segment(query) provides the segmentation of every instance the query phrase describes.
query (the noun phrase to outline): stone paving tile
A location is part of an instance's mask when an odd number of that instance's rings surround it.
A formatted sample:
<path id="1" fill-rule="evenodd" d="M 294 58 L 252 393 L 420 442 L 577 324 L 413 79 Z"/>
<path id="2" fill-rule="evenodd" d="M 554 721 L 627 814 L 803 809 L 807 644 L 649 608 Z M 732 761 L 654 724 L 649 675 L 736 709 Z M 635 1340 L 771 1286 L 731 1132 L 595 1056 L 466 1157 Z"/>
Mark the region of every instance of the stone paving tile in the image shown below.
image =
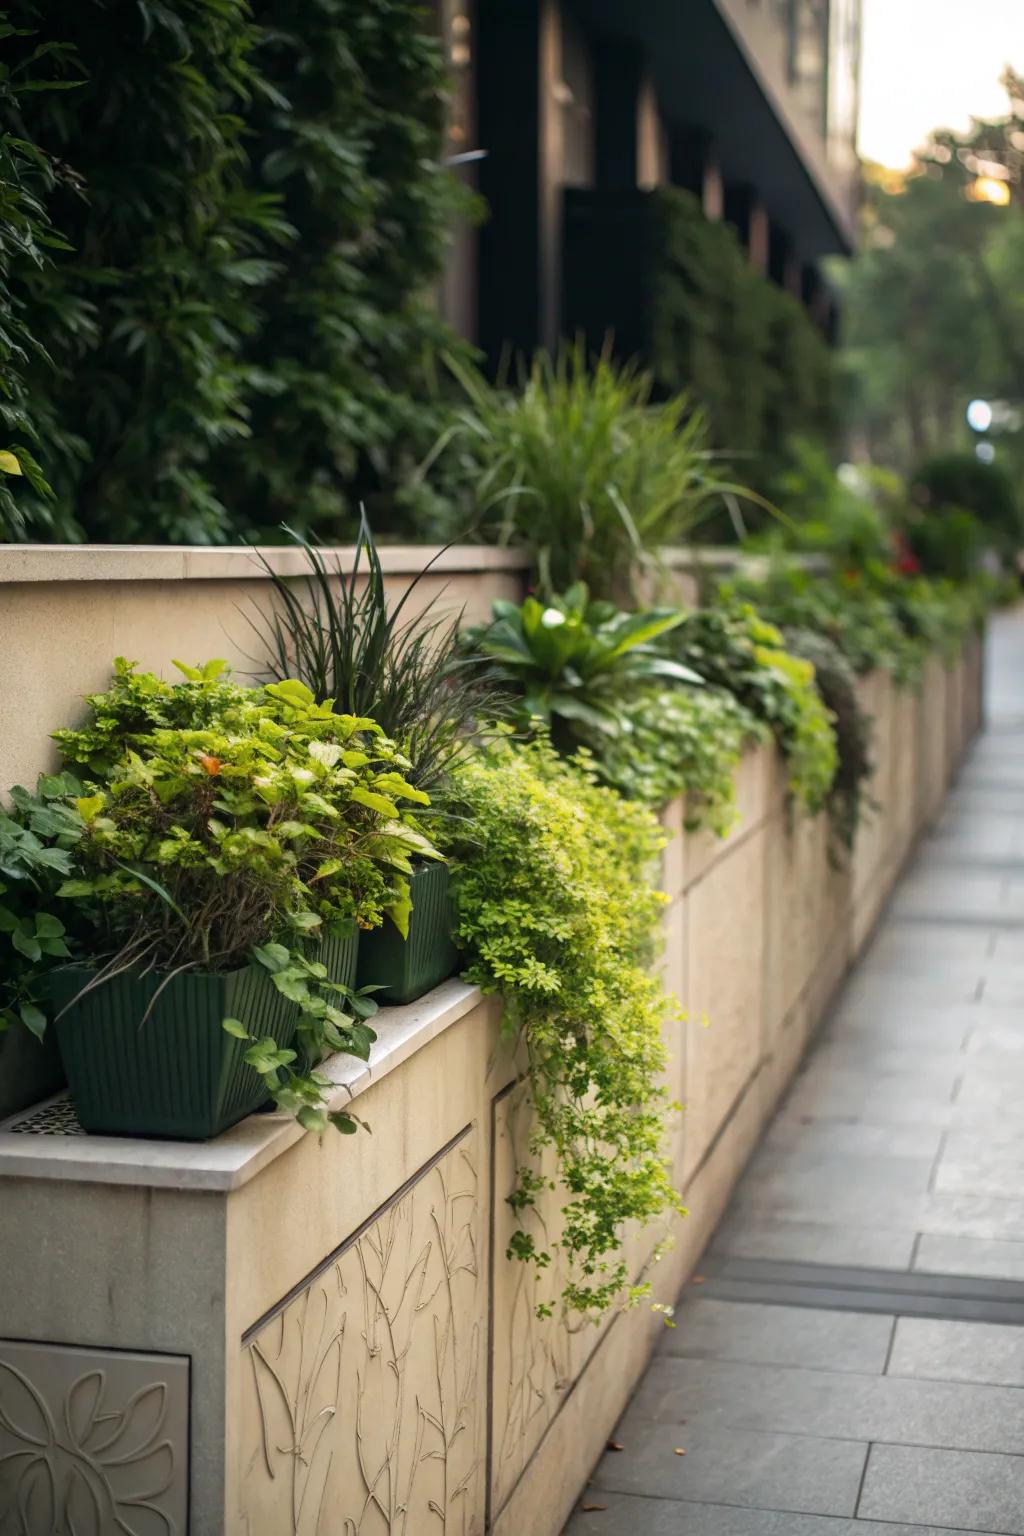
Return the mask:
<path id="1" fill-rule="evenodd" d="M 790 1152 L 815 1160 L 825 1156 L 842 1156 L 881 1155 L 897 1158 L 923 1158 L 932 1161 L 939 1155 L 943 1132 L 927 1126 L 882 1126 L 859 1123 L 804 1121 L 781 1114 L 768 1130 L 754 1164 L 761 1167 L 766 1158 L 780 1152 Z"/>
<path id="2" fill-rule="evenodd" d="M 676 1312 L 676 1326 L 665 1333 L 661 1350 L 673 1357 L 784 1365 L 841 1372 L 883 1372 L 893 1332 L 894 1319 L 885 1316 L 730 1302 L 701 1297 L 687 1300 Z"/>
<path id="3" fill-rule="evenodd" d="M 871 1067 L 879 1078 L 908 1075 L 916 1082 L 942 1082 L 951 1089 L 965 1069 L 964 1050 L 973 1031 L 970 1026 L 962 1032 L 957 1022 L 955 1048 L 944 1048 L 934 1039 L 926 1056 L 919 1043 L 904 1043 L 899 1036 L 899 1025 L 895 1026 L 890 1044 L 871 1052 Z M 837 1033 L 824 1039 L 815 1051 L 813 1060 L 804 1076 L 827 1077 L 835 1070 L 861 1070 L 865 1059 L 864 1037 L 850 1036 L 840 1027 Z"/>
<path id="4" fill-rule="evenodd" d="M 899 1318 L 896 1325 L 887 1371 L 888 1375 L 1019 1387 L 1024 1386 L 1024 1328 L 992 1324 L 911 1318 Z"/>
<path id="5" fill-rule="evenodd" d="M 959 965 L 952 974 L 943 968 L 937 973 L 894 976 L 869 972 L 862 974 L 858 971 L 847 984 L 837 1002 L 837 1013 L 848 1014 L 868 1008 L 883 1007 L 890 1011 L 901 1008 L 937 1005 L 948 1007 L 956 1003 L 969 1004 L 976 999 L 980 977 L 973 968 Z M 934 882 L 929 882 L 929 887 L 934 889 Z"/>
<path id="6" fill-rule="evenodd" d="M 884 960 L 928 956 L 943 963 L 947 960 L 960 962 L 985 958 L 995 951 L 995 933 L 972 923 L 959 927 L 946 922 L 931 925 L 924 922 L 902 922 L 891 914 L 879 930 L 871 945 L 862 958 L 862 963 L 871 964 L 876 955 Z"/>
<path id="7" fill-rule="evenodd" d="M 962 1275 L 1024 1281 L 1024 1241 L 989 1240 L 947 1235 L 923 1234 L 918 1239 L 912 1268 L 917 1271 L 940 1274 Z"/>
<path id="8" fill-rule="evenodd" d="M 965 1119 L 966 1115 L 955 1113 L 951 1097 L 955 1083 L 940 1084 L 937 1091 L 929 1090 L 929 1085 L 919 1084 L 911 1077 L 904 1081 L 874 1079 L 869 1070 L 841 1072 L 836 1070 L 825 1083 L 809 1074 L 799 1079 L 785 1102 L 785 1113 L 790 1116 L 806 1116 L 813 1120 L 845 1120 L 877 1125 L 915 1125 L 947 1128 Z"/>
<path id="9" fill-rule="evenodd" d="M 738 1257 L 904 1270 L 910 1266 L 915 1240 L 913 1232 L 886 1229 L 872 1224 L 859 1229 L 848 1224 L 827 1225 L 822 1211 L 817 1222 L 798 1222 L 758 1215 L 729 1215 L 716 1232 L 712 1245 L 713 1251 Z"/>
<path id="10" fill-rule="evenodd" d="M 983 1193 L 936 1193 L 925 1197 L 920 1215 L 918 1230 L 922 1233 L 1005 1241 L 1024 1241 L 1024 1198 L 1009 1199 Z"/>
<path id="11" fill-rule="evenodd" d="M 642 1435 L 644 1425 L 700 1420 L 702 1424 L 774 1433 L 812 1434 L 846 1440 L 899 1442 L 904 1444 L 1024 1454 L 1024 1393 L 1012 1388 L 731 1363 L 681 1360 L 662 1355 L 656 1356 L 624 1417 L 620 1439 L 627 1433 Z"/>
<path id="12" fill-rule="evenodd" d="M 641 1434 L 630 1433 L 625 1420 L 616 1435 L 624 1450 L 605 1453 L 589 1485 L 596 1494 L 602 1489 L 706 1502 L 727 1501 L 738 1506 L 785 1509 L 799 1513 L 853 1515 L 869 1447 L 852 1441 L 766 1432 L 745 1431 L 713 1426 L 645 1425 Z"/>
<path id="13" fill-rule="evenodd" d="M 858 1510 L 865 1520 L 955 1524 L 965 1530 L 1019 1536 L 1024 1532 L 1024 1458 L 915 1448 L 903 1445 L 873 1445 Z"/>
<path id="14" fill-rule="evenodd" d="M 832 1015 L 822 1028 L 818 1039 L 823 1044 L 833 1041 L 847 1042 L 860 1048 L 863 1060 L 870 1060 L 875 1050 L 895 1048 L 918 1050 L 922 1056 L 933 1050 L 955 1055 L 967 1048 L 973 1031 L 987 1023 L 976 1004 L 939 1012 L 934 1009 L 891 1013 L 877 1009 L 851 1015 Z"/>
<path id="15" fill-rule="evenodd" d="M 968 1532 L 942 1527 L 911 1526 L 760 1510 L 746 1510 L 726 1505 L 686 1503 L 656 1498 L 646 1498 L 588 1489 L 579 1504 L 599 1504 L 605 1507 L 586 1513 L 579 1509 L 566 1528 L 566 1536 L 968 1536 Z"/>

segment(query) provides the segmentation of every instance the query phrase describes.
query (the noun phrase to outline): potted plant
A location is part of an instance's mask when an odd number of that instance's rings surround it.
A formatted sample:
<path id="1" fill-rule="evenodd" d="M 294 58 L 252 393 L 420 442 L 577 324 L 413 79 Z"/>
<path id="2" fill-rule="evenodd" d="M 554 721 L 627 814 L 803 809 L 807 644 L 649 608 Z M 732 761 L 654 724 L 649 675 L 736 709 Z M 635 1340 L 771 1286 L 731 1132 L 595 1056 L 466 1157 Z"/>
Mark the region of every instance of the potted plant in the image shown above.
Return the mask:
<path id="1" fill-rule="evenodd" d="M 352 715 L 373 717 L 409 758 L 408 780 L 430 797 L 429 817 L 448 815 L 452 771 L 481 730 L 480 719 L 491 721 L 502 714 L 503 700 L 463 654 L 459 637 L 460 614 L 446 617 L 438 610 L 436 598 L 413 614 L 418 586 L 433 564 L 433 560 L 389 603 L 380 558 L 364 513 L 354 559 L 348 571 L 325 551 L 292 534 L 306 554 L 308 575 L 283 579 L 263 560 L 272 584 L 273 605 L 250 620 L 262 648 L 255 665 L 273 679 L 300 678 L 317 700 L 332 699 Z M 457 966 L 447 865 L 417 857 L 408 878 L 408 891 L 398 891 L 385 924 L 360 935 L 358 985 L 376 987 L 380 1002 L 409 1003 L 452 974 Z"/>
<path id="2" fill-rule="evenodd" d="M 413 857 L 437 856 L 407 807 L 430 802 L 404 775 L 408 762 L 371 719 L 340 714 L 292 679 L 260 692 L 208 679 L 208 723 L 128 731 L 120 756 L 114 729 L 100 729 L 97 717 L 82 733 L 60 733 L 62 749 L 94 770 L 98 738 L 106 737 L 104 770 L 73 803 L 84 829 L 73 855 L 73 872 L 57 891 L 75 955 L 94 959 L 91 970 L 68 970 L 56 1031 L 79 1117 L 87 1130 L 200 1138 L 215 1135 L 270 1096 L 310 1129 L 355 1129 L 355 1116 L 327 1113 L 324 1079 L 315 1069 L 326 1051 L 348 1051 L 365 1059 L 375 1035 L 366 1021 L 377 1007 L 337 974 L 345 959 L 329 939 L 382 921 L 389 906 L 408 895 L 403 880 Z M 121 675 L 122 694 L 139 683 L 129 669 Z M 183 701 L 172 688 L 171 712 Z"/>

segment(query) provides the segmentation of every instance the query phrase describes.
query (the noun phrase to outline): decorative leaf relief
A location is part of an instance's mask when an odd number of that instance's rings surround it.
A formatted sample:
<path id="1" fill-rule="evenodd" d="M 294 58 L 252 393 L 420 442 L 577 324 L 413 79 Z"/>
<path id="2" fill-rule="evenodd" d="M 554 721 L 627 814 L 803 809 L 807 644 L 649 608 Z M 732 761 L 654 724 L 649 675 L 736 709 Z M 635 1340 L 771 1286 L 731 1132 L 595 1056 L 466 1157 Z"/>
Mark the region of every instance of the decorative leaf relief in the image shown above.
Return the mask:
<path id="1" fill-rule="evenodd" d="M 250 1369 L 243 1375 L 243 1464 L 240 1524 L 249 1536 L 477 1536 L 483 1530 L 481 1340 L 477 1229 L 480 1218 L 471 1132 L 249 1343 Z"/>
<path id="2" fill-rule="evenodd" d="M 184 1532 L 187 1509 L 187 1362 L 182 1361 L 176 1427 L 181 1443 L 178 1451 L 168 1434 L 168 1382 L 151 1380 L 130 1391 L 142 1372 L 156 1365 L 143 1357 L 0 1341 L 0 1352 L 19 1359 L 20 1366 L 0 1357 L 0 1536 L 51 1536 L 58 1531 L 74 1536 L 177 1536 Z M 75 1365 L 88 1356 L 111 1362 L 108 1370 L 98 1367 L 76 1373 Z M 38 1380 L 29 1379 L 34 1366 Z"/>

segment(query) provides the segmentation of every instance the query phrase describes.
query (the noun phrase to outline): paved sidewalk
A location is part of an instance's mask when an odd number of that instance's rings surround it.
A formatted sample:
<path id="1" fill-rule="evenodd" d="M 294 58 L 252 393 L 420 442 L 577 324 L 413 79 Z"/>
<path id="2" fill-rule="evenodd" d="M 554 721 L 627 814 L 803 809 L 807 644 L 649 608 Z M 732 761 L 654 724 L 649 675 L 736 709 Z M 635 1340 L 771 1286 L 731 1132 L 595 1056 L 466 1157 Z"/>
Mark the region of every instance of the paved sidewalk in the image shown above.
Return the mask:
<path id="1" fill-rule="evenodd" d="M 979 1531 L 1024 1536 L 1024 615 L 999 618 L 989 647 L 988 730 L 976 744 L 933 835 L 925 843 L 742 1182 L 679 1314 L 615 1434 L 623 1450 L 605 1454 L 580 1504 L 606 1507 L 574 1515 L 565 1536 L 935 1536 Z"/>

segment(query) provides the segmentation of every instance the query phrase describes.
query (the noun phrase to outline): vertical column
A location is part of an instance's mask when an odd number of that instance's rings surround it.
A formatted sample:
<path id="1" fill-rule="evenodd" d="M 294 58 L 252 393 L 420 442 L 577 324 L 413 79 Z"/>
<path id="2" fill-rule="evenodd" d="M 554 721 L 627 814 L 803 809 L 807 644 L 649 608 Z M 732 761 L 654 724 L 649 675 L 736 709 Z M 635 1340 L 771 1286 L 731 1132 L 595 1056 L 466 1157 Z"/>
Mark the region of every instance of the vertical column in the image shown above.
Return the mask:
<path id="1" fill-rule="evenodd" d="M 724 210 L 725 218 L 735 227 L 743 244 L 747 250 L 752 264 L 761 272 L 767 272 L 769 261 L 770 237 L 770 221 L 766 210 L 753 187 L 746 183 L 729 183 L 725 187 Z"/>
<path id="2" fill-rule="evenodd" d="M 550 132 L 550 112 L 546 110 L 542 82 L 542 51 L 546 69 L 551 67 L 551 0 L 490 0 L 478 7 L 477 112 L 480 145 L 487 153 L 481 167 L 480 185 L 490 213 L 480 232 L 479 309 L 478 339 L 492 366 L 497 364 L 506 348 L 529 353 L 539 344 L 542 322 L 542 228 L 550 218 L 550 200 L 543 195 L 543 179 L 550 171 L 550 152 L 544 136 Z"/>
<path id="3" fill-rule="evenodd" d="M 640 100 L 644 82 L 643 52 L 639 44 L 621 37 L 602 36 L 594 44 L 594 73 L 597 108 L 595 146 L 595 179 L 598 187 L 609 189 L 636 188 L 639 154 Z"/>

